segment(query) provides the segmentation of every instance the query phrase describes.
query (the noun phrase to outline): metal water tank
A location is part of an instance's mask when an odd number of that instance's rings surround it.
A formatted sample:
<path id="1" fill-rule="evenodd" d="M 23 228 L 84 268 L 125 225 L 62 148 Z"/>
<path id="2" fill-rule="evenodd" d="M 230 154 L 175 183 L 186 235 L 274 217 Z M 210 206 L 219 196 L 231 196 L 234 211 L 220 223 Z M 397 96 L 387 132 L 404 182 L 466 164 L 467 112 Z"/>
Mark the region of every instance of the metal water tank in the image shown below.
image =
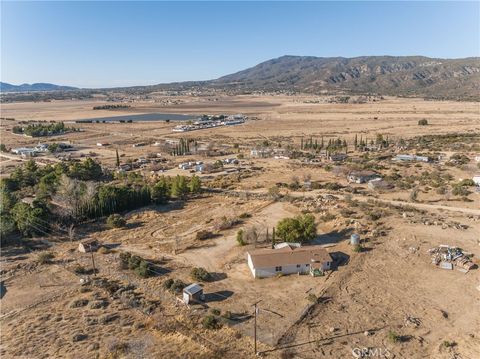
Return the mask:
<path id="1" fill-rule="evenodd" d="M 351 235 L 350 242 L 351 245 L 359 245 L 360 243 L 360 235 L 356 233 L 355 233 Z"/>

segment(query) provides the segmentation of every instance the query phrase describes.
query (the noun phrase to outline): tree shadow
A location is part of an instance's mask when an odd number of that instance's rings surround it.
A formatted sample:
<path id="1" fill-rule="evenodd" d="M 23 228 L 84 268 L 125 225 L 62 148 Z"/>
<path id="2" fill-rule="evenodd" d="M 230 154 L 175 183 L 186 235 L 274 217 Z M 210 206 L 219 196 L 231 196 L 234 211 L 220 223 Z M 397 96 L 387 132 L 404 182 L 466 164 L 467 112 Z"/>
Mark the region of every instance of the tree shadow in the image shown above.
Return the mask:
<path id="1" fill-rule="evenodd" d="M 227 278 L 227 274 L 226 273 L 218 272 L 210 272 L 211 280 L 210 278 L 209 282 L 214 282 L 223 280 Z"/>
<path id="2" fill-rule="evenodd" d="M 225 300 L 231 297 L 234 293 L 235 292 L 227 290 L 224 290 L 220 291 L 208 293 L 204 295 L 205 299 L 204 298 L 205 303 L 214 302 L 220 302 Z"/>
<path id="3" fill-rule="evenodd" d="M 51 247 L 50 243 L 46 241 L 38 239 L 22 239 L 14 241 L 2 245 L 1 252 L 2 257 L 12 257 L 12 259 L 19 260 L 27 259 L 29 257 L 25 256 L 33 251 L 40 251 L 45 250 Z"/>
<path id="4" fill-rule="evenodd" d="M 347 229 L 340 231 L 333 231 L 331 232 L 318 235 L 314 240 L 309 243 L 313 245 L 332 244 L 336 244 L 344 240 L 348 239 L 348 235 L 351 230 Z"/>
<path id="5" fill-rule="evenodd" d="M 124 229 L 133 229 L 142 227 L 144 224 L 144 222 L 140 221 L 136 221 L 138 222 L 128 223 L 127 224 Z"/>
<path id="6" fill-rule="evenodd" d="M 335 251 L 337 252 L 331 252 L 330 254 L 333 260 L 332 269 L 334 270 L 341 266 L 344 266 L 348 264 L 349 263 L 350 257 L 349 255 L 345 253 L 340 251 Z"/>

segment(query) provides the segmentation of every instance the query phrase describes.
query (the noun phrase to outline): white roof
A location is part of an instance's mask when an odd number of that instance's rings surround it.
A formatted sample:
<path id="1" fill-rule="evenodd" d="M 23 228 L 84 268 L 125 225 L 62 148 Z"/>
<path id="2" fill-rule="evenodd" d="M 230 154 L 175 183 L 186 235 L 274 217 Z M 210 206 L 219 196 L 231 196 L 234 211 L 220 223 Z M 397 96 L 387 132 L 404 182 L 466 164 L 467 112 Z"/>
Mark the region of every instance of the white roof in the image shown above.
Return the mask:
<path id="1" fill-rule="evenodd" d="M 198 283 L 194 283 L 188 286 L 183 289 L 183 292 L 188 294 L 193 295 L 203 290 L 203 289 Z"/>

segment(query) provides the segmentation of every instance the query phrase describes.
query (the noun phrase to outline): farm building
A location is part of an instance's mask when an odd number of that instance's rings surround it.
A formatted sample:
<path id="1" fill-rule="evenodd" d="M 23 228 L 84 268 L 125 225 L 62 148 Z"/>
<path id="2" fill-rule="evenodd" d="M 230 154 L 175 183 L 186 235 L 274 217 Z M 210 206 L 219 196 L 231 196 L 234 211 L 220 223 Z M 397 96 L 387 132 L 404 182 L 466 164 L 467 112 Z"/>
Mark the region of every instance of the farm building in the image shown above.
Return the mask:
<path id="1" fill-rule="evenodd" d="M 193 283 L 183 289 L 183 300 L 185 304 L 188 304 L 192 302 L 199 302 L 204 300 L 203 289 L 198 283 Z"/>
<path id="2" fill-rule="evenodd" d="M 274 249 L 261 249 L 252 251 L 247 253 L 247 262 L 254 278 L 259 278 L 272 277 L 280 274 L 309 273 L 312 275 L 322 274 L 325 270 L 330 270 L 333 261 L 329 253 L 322 247 L 317 245 L 313 246 L 300 247 L 287 245 Z"/>
<path id="3" fill-rule="evenodd" d="M 376 173 L 372 171 L 353 171 L 348 174 L 347 178 L 348 182 L 359 183 L 357 184 L 366 183 L 374 179 L 380 178 L 380 176 Z"/>
<path id="4" fill-rule="evenodd" d="M 99 247 L 100 245 L 98 241 L 94 239 L 88 239 L 83 241 L 82 241 L 79 243 L 78 250 L 83 253 L 92 252 L 96 251 Z"/>
<path id="5" fill-rule="evenodd" d="M 341 162 L 347 159 L 349 157 L 346 154 L 338 153 L 334 154 L 331 154 L 328 158 L 330 161 L 335 162 Z"/>
<path id="6" fill-rule="evenodd" d="M 395 162 L 396 161 L 406 161 L 425 162 L 430 162 L 430 158 L 426 156 L 421 156 L 404 154 L 400 154 L 394 157 Z"/>

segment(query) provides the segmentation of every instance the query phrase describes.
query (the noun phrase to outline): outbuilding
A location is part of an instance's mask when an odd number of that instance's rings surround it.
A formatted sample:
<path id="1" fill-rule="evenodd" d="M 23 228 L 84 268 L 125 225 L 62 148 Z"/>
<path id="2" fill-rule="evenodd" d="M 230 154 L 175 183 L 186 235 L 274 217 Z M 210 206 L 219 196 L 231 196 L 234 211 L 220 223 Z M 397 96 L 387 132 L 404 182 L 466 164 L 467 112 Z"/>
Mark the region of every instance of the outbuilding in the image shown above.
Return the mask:
<path id="1" fill-rule="evenodd" d="M 193 283 L 183 289 L 183 301 L 186 305 L 192 302 L 200 302 L 204 300 L 203 288 L 197 283 Z"/>
<path id="2" fill-rule="evenodd" d="M 78 248 L 79 251 L 83 253 L 92 252 L 96 251 L 100 246 L 99 242 L 95 239 L 91 238 L 93 239 L 88 239 L 80 242 Z"/>

